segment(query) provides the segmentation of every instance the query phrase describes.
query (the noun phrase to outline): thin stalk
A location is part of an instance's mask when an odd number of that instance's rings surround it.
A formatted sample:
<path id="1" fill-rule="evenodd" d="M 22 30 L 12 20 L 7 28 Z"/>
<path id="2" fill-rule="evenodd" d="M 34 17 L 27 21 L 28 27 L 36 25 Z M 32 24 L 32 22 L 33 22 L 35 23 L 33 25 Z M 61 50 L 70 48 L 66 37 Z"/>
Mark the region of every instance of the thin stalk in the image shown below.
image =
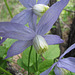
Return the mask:
<path id="1" fill-rule="evenodd" d="M 38 67 L 37 56 L 37 52 L 36 54 L 36 71 L 38 71 Z"/>
<path id="2" fill-rule="evenodd" d="M 28 59 L 28 75 L 29 75 L 29 70 L 30 58 L 31 53 L 32 49 L 33 46 L 31 46 Z"/>
<path id="3" fill-rule="evenodd" d="M 12 74 L 1 67 L 0 66 L 0 71 L 1 71 L 7 74 L 8 75 L 12 75 Z"/>
<path id="4" fill-rule="evenodd" d="M 11 17 L 12 19 L 13 17 L 13 16 L 11 12 L 7 3 L 7 0 L 4 0 L 6 6 L 8 10 Z"/>

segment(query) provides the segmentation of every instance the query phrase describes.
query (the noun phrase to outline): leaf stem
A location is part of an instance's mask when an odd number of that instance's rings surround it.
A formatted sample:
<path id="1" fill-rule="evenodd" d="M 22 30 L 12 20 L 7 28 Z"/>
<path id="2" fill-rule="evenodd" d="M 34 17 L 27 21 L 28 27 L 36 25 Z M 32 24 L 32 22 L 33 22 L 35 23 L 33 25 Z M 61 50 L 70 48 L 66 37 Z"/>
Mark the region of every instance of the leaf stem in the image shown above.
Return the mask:
<path id="1" fill-rule="evenodd" d="M 12 75 L 12 74 L 1 67 L 0 66 L 0 71 L 1 71 L 7 74 L 8 75 Z"/>
<path id="2" fill-rule="evenodd" d="M 29 75 L 29 70 L 30 58 L 31 53 L 32 49 L 33 46 L 31 44 L 31 46 L 28 59 L 28 75 Z"/>
<path id="3" fill-rule="evenodd" d="M 36 54 L 36 71 L 38 71 L 38 67 L 37 56 L 37 52 Z"/>
<path id="4" fill-rule="evenodd" d="M 4 0 L 6 6 L 8 10 L 11 17 L 12 19 L 13 17 L 13 16 L 11 12 L 7 3 L 7 0 Z"/>

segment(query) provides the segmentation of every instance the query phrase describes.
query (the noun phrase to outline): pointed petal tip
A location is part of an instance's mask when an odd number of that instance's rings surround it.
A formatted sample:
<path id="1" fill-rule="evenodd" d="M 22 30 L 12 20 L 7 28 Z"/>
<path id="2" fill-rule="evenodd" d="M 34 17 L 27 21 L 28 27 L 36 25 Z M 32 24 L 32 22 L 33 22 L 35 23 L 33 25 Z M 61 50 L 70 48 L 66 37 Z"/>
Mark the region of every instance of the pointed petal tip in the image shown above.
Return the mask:
<path id="1" fill-rule="evenodd" d="M 7 56 L 3 59 L 6 59 L 10 57 Z"/>
<path id="2" fill-rule="evenodd" d="M 54 67 L 57 63 L 58 62 L 55 63 L 48 69 L 40 74 L 41 75 L 48 75 L 50 72 Z"/>
<path id="3" fill-rule="evenodd" d="M 65 41 L 61 39 L 60 36 L 56 35 L 47 35 L 43 36 L 48 44 L 49 45 L 59 44 L 64 42 Z"/>
<path id="4" fill-rule="evenodd" d="M 59 41 L 62 43 L 65 41 L 62 39 Z"/>

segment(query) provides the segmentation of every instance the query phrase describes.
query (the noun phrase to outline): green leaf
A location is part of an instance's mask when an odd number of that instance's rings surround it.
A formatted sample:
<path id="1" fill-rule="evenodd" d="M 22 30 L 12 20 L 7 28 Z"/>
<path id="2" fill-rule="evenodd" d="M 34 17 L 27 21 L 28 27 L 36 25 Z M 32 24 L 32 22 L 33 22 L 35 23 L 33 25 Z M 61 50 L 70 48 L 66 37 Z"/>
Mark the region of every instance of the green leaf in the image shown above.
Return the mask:
<path id="1" fill-rule="evenodd" d="M 43 54 L 43 57 L 46 59 L 53 59 L 57 58 L 60 54 L 60 52 L 59 45 L 49 45 L 49 47 L 47 51 Z"/>
<path id="2" fill-rule="evenodd" d="M 9 75 L 5 73 L 1 74 L 0 75 Z"/>
<path id="3" fill-rule="evenodd" d="M 0 57 L 3 57 L 6 52 L 6 47 L 2 46 L 0 46 Z"/>
<path id="4" fill-rule="evenodd" d="M 0 67 L 4 68 L 4 70 L 7 66 L 7 61 L 2 58 L 0 58 Z M 1 70 L 0 73 L 2 72 Z"/>
<path id="5" fill-rule="evenodd" d="M 71 75 L 75 75 L 75 73 L 72 73 L 71 71 Z"/>
<path id="6" fill-rule="evenodd" d="M 37 73 L 36 71 L 34 75 L 40 75 L 40 74 L 39 70 Z"/>
<path id="7" fill-rule="evenodd" d="M 11 39 L 7 38 L 3 43 L 6 47 L 7 48 L 9 48 L 16 40 L 15 39 Z"/>
<path id="8" fill-rule="evenodd" d="M 24 64 L 22 58 L 20 58 L 19 60 L 18 58 L 17 64 L 22 68 L 23 68 L 28 71 L 28 67 Z M 33 73 L 35 72 L 35 70 L 33 66 L 31 67 L 30 68 L 30 72 Z"/>
<path id="9" fill-rule="evenodd" d="M 22 68 L 26 69 L 28 68 L 24 66 L 26 65 L 23 64 L 22 58 L 21 58 L 17 60 L 17 64 Z"/>
<path id="10" fill-rule="evenodd" d="M 69 71 L 70 72 L 66 74 L 68 75 L 75 75 L 75 73 L 73 73 Z"/>
<path id="11" fill-rule="evenodd" d="M 41 63 L 39 64 L 38 68 L 39 72 L 42 72 L 46 70 L 50 67 L 52 66 L 53 62 L 52 58 L 51 60 L 45 60 Z"/>
<path id="12" fill-rule="evenodd" d="M 23 53 L 22 58 L 23 62 L 27 67 L 28 65 L 28 59 L 29 55 L 30 47 L 26 49 Z M 36 61 L 36 50 L 35 52 L 34 47 L 31 52 L 30 61 L 30 66 L 32 66 Z M 39 59 L 39 54 L 38 57 Z"/>

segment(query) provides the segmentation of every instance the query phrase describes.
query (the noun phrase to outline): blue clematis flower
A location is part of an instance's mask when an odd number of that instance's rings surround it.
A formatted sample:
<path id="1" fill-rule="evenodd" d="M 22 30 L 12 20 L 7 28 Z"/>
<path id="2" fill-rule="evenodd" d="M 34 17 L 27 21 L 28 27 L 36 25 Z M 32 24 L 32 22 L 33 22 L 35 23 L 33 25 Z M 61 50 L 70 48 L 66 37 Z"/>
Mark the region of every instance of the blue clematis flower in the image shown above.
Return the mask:
<path id="1" fill-rule="evenodd" d="M 37 4 L 36 5 L 36 0 L 19 0 L 23 5 L 24 6 L 28 9 L 22 11 L 22 12 L 18 14 L 14 17 L 13 18 L 11 21 L 12 22 L 19 23 L 24 25 L 29 22 L 32 22 L 33 18 L 36 19 L 37 19 L 37 14 L 39 16 L 43 16 L 41 14 L 43 13 L 44 14 L 47 10 L 49 7 L 47 5 L 49 2 L 49 0 L 38 0 Z M 0 45 L 1 44 L 8 38 L 4 38 L 0 41 Z M 36 14 L 36 15 L 35 16 L 35 14 Z"/>
<path id="2" fill-rule="evenodd" d="M 37 17 L 33 12 L 32 6 L 33 7 L 34 5 L 35 9 L 37 7 L 37 8 L 41 6 L 44 7 L 42 6 L 44 5 L 40 5 L 41 4 L 45 4 L 46 6 L 49 2 L 49 0 L 38 0 L 37 4 L 36 5 L 36 0 L 29 0 L 31 1 L 25 0 L 19 0 L 24 6 L 28 8 L 28 9 L 23 11 L 14 17 L 11 21 L 11 22 L 15 23 L 19 23 L 24 25 L 29 22 L 29 27 L 34 30 L 36 30 L 36 23 Z M 49 8 L 50 12 L 49 11 L 50 17 L 50 21 L 49 24 L 51 21 L 51 27 L 49 28 L 51 28 L 53 24 L 57 18 L 61 11 L 67 4 L 69 1 L 70 0 L 62 0 L 58 2 L 57 2 L 54 4 Z M 0 44 L 4 42 L 6 40 L 5 36 L 0 42 Z M 45 17 L 43 22 L 47 19 L 47 17 L 46 19 Z M 56 19 L 51 18 L 54 16 L 56 16 L 54 18 Z M 38 5 L 38 3 L 40 6 L 36 6 Z M 37 12 L 35 10 L 33 11 Z M 46 16 L 48 17 L 48 15 Z M 54 21 L 53 23 L 53 19 Z M 43 18 L 42 19 L 43 21 Z M 31 25 L 31 23 L 32 23 L 32 24 Z M 48 19 L 49 19 L 49 18 L 48 18 Z"/>
<path id="3" fill-rule="evenodd" d="M 67 70 L 75 73 L 75 58 L 74 57 L 70 57 L 62 59 L 65 55 L 73 49 L 75 48 L 75 44 L 74 44 L 70 46 L 60 57 L 58 61 L 59 62 L 54 63 L 49 69 L 41 73 L 40 75 L 48 75 L 55 65 L 54 71 L 56 75 L 65 75 L 65 70 L 67 73 Z"/>
<path id="4" fill-rule="evenodd" d="M 14 17 L 13 18 L 11 21 L 17 23 L 24 24 L 25 25 L 27 23 L 31 22 L 33 19 L 34 14 L 35 16 L 35 17 L 40 16 L 42 16 L 41 13 L 45 13 L 49 7 L 47 5 L 49 2 L 49 0 L 38 0 L 36 4 L 36 0 L 19 0 L 23 6 L 27 8 L 28 9 L 24 10 L 18 14 Z M 35 15 L 35 14 L 36 14 L 37 15 Z"/>
<path id="5" fill-rule="evenodd" d="M 36 26 L 36 19 L 34 19 L 33 25 L 32 23 L 28 26 L 30 27 L 27 27 L 23 25 L 18 23 L 8 22 L 0 22 L 0 36 L 2 37 L 15 39 L 19 40 L 14 43 L 13 44 L 9 49 L 7 53 L 7 57 L 6 58 L 16 55 L 22 52 L 28 47 L 34 44 L 33 43 L 35 44 L 36 43 L 32 41 L 34 40 L 35 42 L 34 38 L 37 36 L 38 36 L 37 39 L 39 36 L 42 37 L 45 41 L 46 39 L 47 44 L 49 45 L 62 43 L 63 41 L 59 36 L 55 35 L 43 35 L 45 34 L 49 31 L 57 19 L 62 10 L 67 4 L 69 0 L 62 0 L 55 3 L 55 4 L 51 6 L 52 7 L 48 9 L 46 13 L 42 16 L 38 24 Z M 47 48 L 46 44 L 45 45 Z"/>

